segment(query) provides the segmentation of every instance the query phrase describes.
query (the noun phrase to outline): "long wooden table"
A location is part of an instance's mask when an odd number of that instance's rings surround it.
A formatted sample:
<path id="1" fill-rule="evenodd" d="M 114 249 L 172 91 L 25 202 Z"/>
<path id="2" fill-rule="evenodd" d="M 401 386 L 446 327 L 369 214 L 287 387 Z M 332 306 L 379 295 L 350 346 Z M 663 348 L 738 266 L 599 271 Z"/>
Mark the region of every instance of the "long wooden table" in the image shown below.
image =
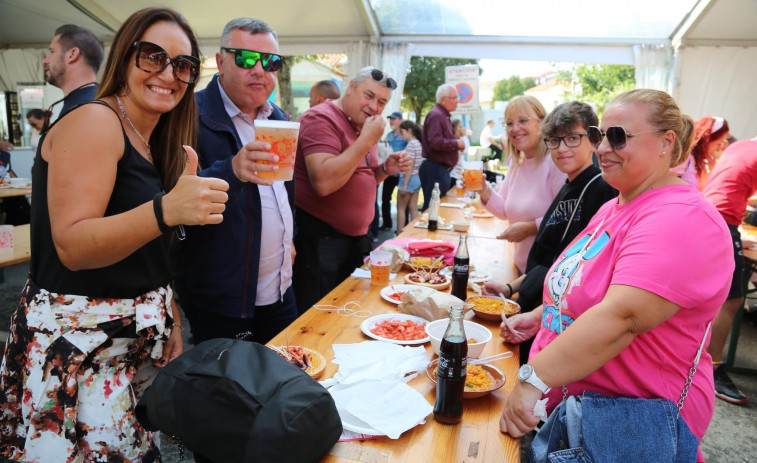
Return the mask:
<path id="1" fill-rule="evenodd" d="M 23 196 L 30 195 L 32 191 L 31 187 L 13 187 L 7 186 L 9 187 L 0 187 L 0 198 L 19 196 Z"/>
<path id="2" fill-rule="evenodd" d="M 14 246 L 12 251 L 0 251 L 0 268 L 25 262 L 30 261 L 30 225 L 28 224 L 14 226 Z"/>
<path id="3" fill-rule="evenodd" d="M 505 392 L 511 390 L 517 380 L 518 346 L 505 344 L 499 336 L 498 323 L 472 319 L 477 323 L 487 326 L 493 334 L 482 355 L 490 355 L 508 350 L 513 351 L 513 357 L 494 363 L 507 375 L 504 388 L 480 398 L 465 400 L 462 423 L 455 425 L 444 425 L 437 423 L 430 414 L 425 423 L 405 432 L 396 440 L 383 437 L 368 440 L 337 443 L 321 461 L 331 463 L 360 462 L 412 463 L 424 461 L 443 462 L 520 462 L 520 448 L 519 441 L 501 433 L 499 429 L 499 418 L 504 402 Z M 329 378 L 336 373 L 338 366 L 329 362 L 334 358 L 332 344 L 356 343 L 371 340 L 360 331 L 360 325 L 365 318 L 339 315 L 334 307 L 341 307 L 356 301 L 360 309 L 370 311 L 371 315 L 399 312 L 397 307 L 381 299 L 379 293 L 383 287 L 372 285 L 369 279 L 349 277 L 271 341 L 271 345 L 300 345 L 318 350 L 325 355 L 329 363 L 320 379 Z M 512 245 L 495 237 L 507 227 L 507 222 L 494 218 L 472 218 L 471 223 L 469 245 L 471 262 L 492 272 L 494 278 L 510 281 L 517 274 L 512 257 Z M 452 231 L 429 232 L 410 223 L 397 238 L 426 238 L 447 240 L 457 244 L 459 233 Z M 435 385 L 422 373 L 408 384 L 419 391 L 433 405 L 435 398 Z M 439 214 L 449 221 L 463 217 L 463 210 L 442 207 Z M 389 283 L 398 284 L 404 283 L 404 271 Z M 434 356 L 430 344 L 425 345 L 429 359 Z M 457 202 L 456 198 L 443 198 L 441 202 Z"/>

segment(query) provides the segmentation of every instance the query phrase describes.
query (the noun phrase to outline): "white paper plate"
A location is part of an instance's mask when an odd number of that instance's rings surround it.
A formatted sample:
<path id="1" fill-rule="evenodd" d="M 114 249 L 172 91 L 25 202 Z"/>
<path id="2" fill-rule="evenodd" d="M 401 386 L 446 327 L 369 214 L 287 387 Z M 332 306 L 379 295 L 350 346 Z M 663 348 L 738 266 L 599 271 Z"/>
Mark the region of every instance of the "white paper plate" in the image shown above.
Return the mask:
<path id="1" fill-rule="evenodd" d="M 343 427 L 346 430 L 366 435 L 383 436 L 386 434 L 377 430 L 358 418 L 344 410 L 338 410 Z"/>
<path id="2" fill-rule="evenodd" d="M 371 317 L 363 321 L 360 326 L 362 332 L 367 336 L 374 339 L 395 344 L 406 345 L 411 345 L 422 344 L 431 340 L 427 335 L 425 338 L 414 340 L 395 340 L 382 337 L 375 334 L 369 330 L 377 324 L 386 320 L 410 320 L 416 323 L 429 323 L 428 321 L 420 317 L 412 315 L 399 313 L 393 314 L 384 314 Z M 415 285 L 407 285 L 411 287 Z"/>
<path id="3" fill-rule="evenodd" d="M 474 213 L 473 212 L 472 217 L 481 218 L 490 218 L 494 217 L 494 215 L 490 213 L 486 212 L 488 213 Z"/>
<path id="4" fill-rule="evenodd" d="M 394 293 L 399 291 L 406 292 L 411 290 L 427 292 L 430 296 L 430 294 L 435 291 L 431 288 L 416 285 L 402 284 L 397 284 L 393 285 L 390 285 L 384 288 L 380 292 L 380 296 L 385 300 L 393 304 L 398 305 L 400 301 L 393 299 L 389 296 Z"/>
<path id="5" fill-rule="evenodd" d="M 469 273 L 469 281 L 475 283 L 482 283 L 491 280 L 491 272 L 484 268 L 477 267 L 474 271 Z M 446 276 L 451 280 L 452 276 L 452 272 L 451 267 L 446 267 L 439 272 Z"/>

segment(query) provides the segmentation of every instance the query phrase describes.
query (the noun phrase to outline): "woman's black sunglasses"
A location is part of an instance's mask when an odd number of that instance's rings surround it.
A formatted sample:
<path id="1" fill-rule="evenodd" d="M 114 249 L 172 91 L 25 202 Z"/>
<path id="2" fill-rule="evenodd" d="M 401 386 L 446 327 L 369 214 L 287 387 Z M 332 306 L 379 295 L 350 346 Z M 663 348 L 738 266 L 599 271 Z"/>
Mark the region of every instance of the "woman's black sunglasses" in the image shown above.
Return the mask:
<path id="1" fill-rule="evenodd" d="M 378 82 L 382 82 L 386 76 L 385 82 L 383 82 L 388 89 L 393 90 L 397 88 L 397 84 L 395 80 L 387 75 L 386 75 L 380 70 L 375 68 L 371 71 L 371 75 L 374 80 Z"/>
<path id="2" fill-rule="evenodd" d="M 244 69 L 251 69 L 260 61 L 264 70 L 268 72 L 274 72 L 279 70 L 282 64 L 282 57 L 279 55 L 271 53 L 266 53 L 250 50 L 221 47 L 222 51 L 233 54 L 235 57 L 235 65 Z"/>
<path id="3" fill-rule="evenodd" d="M 199 73 L 200 63 L 199 59 L 190 55 L 181 55 L 171 58 L 165 50 L 159 46 L 153 43 L 145 41 L 138 41 L 133 45 L 136 49 L 136 67 L 146 72 L 153 73 L 161 73 L 170 63 L 172 66 L 173 74 L 176 79 L 187 84 L 191 84 L 195 82 Z"/>
<path id="4" fill-rule="evenodd" d="M 598 127 L 592 126 L 588 128 L 587 133 L 588 139 L 595 149 L 598 149 L 604 138 L 606 136 L 609 143 L 613 150 L 623 149 L 626 145 L 627 139 L 641 134 L 652 133 L 665 132 L 667 129 L 662 129 L 633 133 L 627 133 L 622 126 L 612 126 L 608 128 L 606 132 L 601 131 Z"/>

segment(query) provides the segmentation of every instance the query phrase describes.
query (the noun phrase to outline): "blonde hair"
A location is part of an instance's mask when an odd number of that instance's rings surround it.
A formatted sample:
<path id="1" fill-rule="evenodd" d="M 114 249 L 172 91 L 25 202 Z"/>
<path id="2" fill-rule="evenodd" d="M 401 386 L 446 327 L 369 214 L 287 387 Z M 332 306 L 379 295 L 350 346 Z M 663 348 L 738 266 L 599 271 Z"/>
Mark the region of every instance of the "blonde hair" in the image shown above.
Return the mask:
<path id="1" fill-rule="evenodd" d="M 647 120 L 653 128 L 673 132 L 675 136 L 675 142 L 671 154 L 670 167 L 674 167 L 682 163 L 688 156 L 694 136 L 694 120 L 687 115 L 682 114 L 674 99 L 667 92 L 651 89 L 636 89 L 619 94 L 609 103 L 605 111 L 612 107 L 632 103 L 648 104 L 651 109 Z"/>
<path id="2" fill-rule="evenodd" d="M 529 95 L 522 95 L 511 98 L 505 108 L 504 117 L 505 122 L 511 118 L 513 114 L 518 113 L 539 119 L 540 125 L 547 113 L 540 101 L 534 97 Z M 514 161 L 511 165 L 512 169 L 516 169 L 520 162 L 520 155 L 519 151 L 513 144 L 508 135 L 506 150 L 505 161 L 511 157 Z M 536 161 L 538 165 L 545 157 L 547 153 L 546 145 L 539 140 L 537 148 Z"/>

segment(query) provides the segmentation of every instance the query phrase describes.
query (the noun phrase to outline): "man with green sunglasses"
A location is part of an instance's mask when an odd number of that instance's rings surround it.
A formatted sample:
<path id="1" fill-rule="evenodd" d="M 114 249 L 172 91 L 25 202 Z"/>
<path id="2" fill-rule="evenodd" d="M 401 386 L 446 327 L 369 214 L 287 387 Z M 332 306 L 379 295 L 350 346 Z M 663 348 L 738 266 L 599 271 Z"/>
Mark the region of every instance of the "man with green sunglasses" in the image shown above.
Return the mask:
<path id="1" fill-rule="evenodd" d="M 276 86 L 276 72 L 281 64 L 276 33 L 269 25 L 259 19 L 237 18 L 227 23 L 222 34 L 220 51 L 216 55 L 218 73 L 206 88 L 196 94 L 199 116 L 199 143 L 197 148 L 201 170 L 197 175 L 222 178 L 230 184 L 229 196 L 222 224 L 205 227 L 186 227 L 187 239 L 176 243 L 172 249 L 172 262 L 182 306 L 187 314 L 195 343 L 216 337 L 249 339 L 264 344 L 296 318 L 297 312 L 292 287 L 294 182 L 269 181 L 258 176 L 258 172 L 274 170 L 275 165 L 262 165 L 259 161 L 276 161 L 267 143 L 256 142 L 253 121 L 257 119 L 288 120 L 290 116 L 269 100 Z"/>

